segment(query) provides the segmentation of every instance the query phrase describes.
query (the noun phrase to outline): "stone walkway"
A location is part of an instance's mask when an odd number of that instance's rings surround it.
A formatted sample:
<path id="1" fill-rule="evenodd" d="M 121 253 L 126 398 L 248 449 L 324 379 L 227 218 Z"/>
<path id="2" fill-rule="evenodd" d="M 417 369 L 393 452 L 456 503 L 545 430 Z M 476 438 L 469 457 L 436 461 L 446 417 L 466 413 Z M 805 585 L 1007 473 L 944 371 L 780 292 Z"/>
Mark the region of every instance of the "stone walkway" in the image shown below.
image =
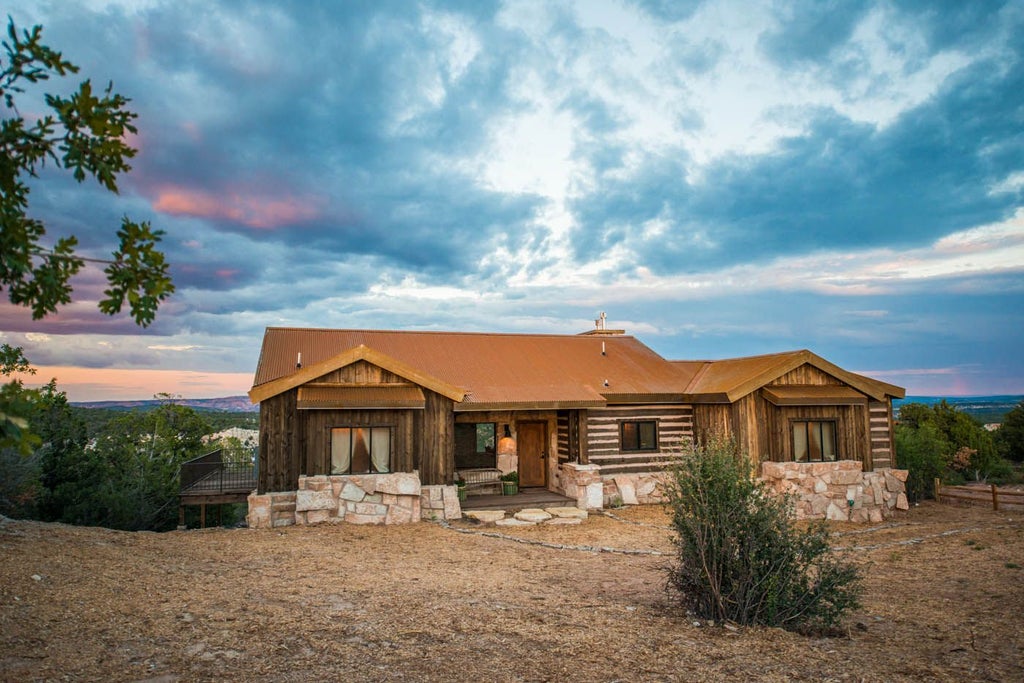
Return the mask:
<path id="1" fill-rule="evenodd" d="M 546 508 L 527 508 L 514 513 L 512 517 L 506 517 L 505 510 L 468 510 L 463 513 L 466 518 L 472 519 L 482 524 L 490 524 L 503 527 L 530 526 L 539 524 L 560 525 L 578 525 L 589 516 L 587 511 L 574 507 L 550 507 Z"/>

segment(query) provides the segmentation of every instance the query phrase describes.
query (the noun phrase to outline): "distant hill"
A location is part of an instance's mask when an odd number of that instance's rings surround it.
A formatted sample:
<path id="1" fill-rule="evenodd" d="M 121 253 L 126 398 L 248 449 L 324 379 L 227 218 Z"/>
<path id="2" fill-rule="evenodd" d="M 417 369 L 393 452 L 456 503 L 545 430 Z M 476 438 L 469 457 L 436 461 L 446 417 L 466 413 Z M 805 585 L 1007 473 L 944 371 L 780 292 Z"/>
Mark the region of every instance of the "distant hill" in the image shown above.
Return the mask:
<path id="1" fill-rule="evenodd" d="M 894 409 L 898 411 L 900 406 L 907 403 L 920 403 L 928 405 L 936 404 L 944 400 L 950 405 L 974 417 L 983 423 L 1000 423 L 1006 414 L 1024 400 L 1024 395 L 994 395 L 991 396 L 953 397 L 931 396 L 908 396 L 904 399 L 897 399 L 893 401 Z"/>
<path id="2" fill-rule="evenodd" d="M 196 399 L 176 399 L 175 403 L 189 407 L 199 411 L 239 412 L 259 412 L 259 404 L 252 404 L 246 395 L 216 398 Z M 115 401 L 71 402 L 73 406 L 90 409 L 125 410 L 153 408 L 164 402 L 156 399 L 148 399 L 150 400 Z"/>

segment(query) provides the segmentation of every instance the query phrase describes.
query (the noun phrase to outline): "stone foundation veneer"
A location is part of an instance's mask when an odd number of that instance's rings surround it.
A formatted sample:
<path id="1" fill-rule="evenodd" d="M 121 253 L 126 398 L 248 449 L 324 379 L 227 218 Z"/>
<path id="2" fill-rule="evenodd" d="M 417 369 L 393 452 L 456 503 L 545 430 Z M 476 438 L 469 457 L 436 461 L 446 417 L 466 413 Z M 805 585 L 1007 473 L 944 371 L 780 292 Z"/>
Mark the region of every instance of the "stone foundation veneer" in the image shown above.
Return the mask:
<path id="1" fill-rule="evenodd" d="M 908 470 L 882 468 L 869 472 L 862 472 L 862 462 L 846 460 L 834 462 L 799 463 L 791 462 L 764 462 L 761 466 L 761 478 L 774 492 L 796 495 L 795 509 L 797 518 L 822 518 L 860 523 L 879 522 L 899 511 L 909 510 L 905 486 Z"/>
<path id="2" fill-rule="evenodd" d="M 648 472 L 644 473 L 605 475 L 603 479 L 603 498 L 605 506 L 648 504 L 660 504 L 666 502 L 662 487 L 670 475 L 665 472 Z"/>
<path id="3" fill-rule="evenodd" d="M 561 463 L 557 485 L 565 496 L 576 500 L 576 505 L 580 510 L 600 509 L 604 506 L 603 493 L 603 487 L 599 466 L 573 462 Z"/>
<path id="4" fill-rule="evenodd" d="M 324 523 L 343 523 L 381 525 L 411 523 L 426 519 L 457 519 L 462 516 L 455 486 L 421 486 L 417 472 L 368 475 L 332 475 L 300 476 L 297 491 L 249 495 L 247 520 L 249 528 L 274 528 L 292 525 L 308 525 Z"/>

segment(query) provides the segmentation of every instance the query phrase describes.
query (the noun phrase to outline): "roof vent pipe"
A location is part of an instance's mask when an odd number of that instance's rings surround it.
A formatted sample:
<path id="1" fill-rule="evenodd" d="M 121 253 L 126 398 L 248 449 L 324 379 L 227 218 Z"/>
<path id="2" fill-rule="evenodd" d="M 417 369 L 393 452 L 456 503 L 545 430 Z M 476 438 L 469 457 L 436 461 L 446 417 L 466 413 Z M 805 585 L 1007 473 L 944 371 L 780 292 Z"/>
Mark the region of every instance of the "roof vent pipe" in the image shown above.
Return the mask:
<path id="1" fill-rule="evenodd" d="M 296 368 L 301 368 L 302 366 L 302 354 L 303 353 L 299 352 L 297 353 Z"/>
<path id="2" fill-rule="evenodd" d="M 606 356 L 606 346 L 604 341 L 602 341 L 601 346 L 601 354 L 602 356 Z"/>

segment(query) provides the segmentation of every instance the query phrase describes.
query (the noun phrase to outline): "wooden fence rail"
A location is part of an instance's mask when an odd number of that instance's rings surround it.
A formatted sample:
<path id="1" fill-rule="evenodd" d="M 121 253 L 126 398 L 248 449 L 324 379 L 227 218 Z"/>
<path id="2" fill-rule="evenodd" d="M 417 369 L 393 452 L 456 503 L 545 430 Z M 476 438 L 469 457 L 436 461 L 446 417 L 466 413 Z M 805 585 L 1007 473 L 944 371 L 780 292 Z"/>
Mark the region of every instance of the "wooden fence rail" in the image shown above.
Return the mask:
<path id="1" fill-rule="evenodd" d="M 934 479 L 936 500 L 941 503 L 974 506 L 986 506 L 991 505 L 993 510 L 1015 510 L 1024 511 L 1024 491 L 1000 488 L 995 485 L 982 486 L 952 486 L 942 484 L 939 479 Z"/>

